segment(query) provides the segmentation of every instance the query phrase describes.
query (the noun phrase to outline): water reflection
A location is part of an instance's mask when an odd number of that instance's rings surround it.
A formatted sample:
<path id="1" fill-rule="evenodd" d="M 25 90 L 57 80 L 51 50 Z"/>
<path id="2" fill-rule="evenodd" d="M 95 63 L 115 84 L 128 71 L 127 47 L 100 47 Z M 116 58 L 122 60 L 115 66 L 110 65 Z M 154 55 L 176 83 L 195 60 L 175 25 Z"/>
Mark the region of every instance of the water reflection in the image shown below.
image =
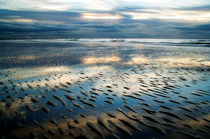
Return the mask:
<path id="1" fill-rule="evenodd" d="M 193 136 L 193 133 L 188 132 L 189 128 L 198 129 L 206 125 L 208 123 L 204 119 L 208 119 L 209 115 L 199 118 L 199 122 L 195 122 L 194 120 L 190 119 L 184 122 L 184 123 L 177 120 L 172 122 L 176 122 L 176 126 L 173 124 L 167 122 L 160 118 L 167 118 L 159 114 L 154 122 L 152 119 L 145 119 L 144 117 L 152 117 L 144 113 L 140 115 L 135 115 L 131 112 L 127 112 L 123 114 L 118 111 L 112 111 L 108 113 L 101 112 L 97 117 L 89 115 L 84 116 L 78 115 L 75 116 L 76 120 L 71 118 L 62 117 L 58 119 L 52 119 L 48 122 L 39 123 L 37 120 L 33 125 L 26 128 L 21 128 L 13 132 L 9 136 L 16 136 L 29 137 L 31 132 L 41 135 L 43 135 L 39 137 L 48 137 L 54 135 L 54 137 L 69 137 L 69 134 L 74 137 L 79 137 L 96 138 L 100 137 L 100 133 L 104 136 L 121 137 L 121 136 L 125 137 L 129 137 L 129 134 L 133 135 L 133 131 L 139 138 L 144 132 L 148 132 L 153 133 L 147 137 L 152 137 L 159 134 L 160 139 L 161 138 L 166 137 L 170 138 L 172 134 L 173 134 L 182 138 L 186 138 L 188 136 Z M 174 134 L 174 131 L 179 128 L 182 129 L 184 134 L 186 130 L 186 135 L 182 134 Z M 164 131 L 165 133 L 167 129 L 169 134 L 165 135 L 161 135 Z M 208 133 L 206 129 L 201 129 L 201 131 Z M 92 124 L 96 127 L 95 131 L 92 126 L 88 125 Z M 154 128 L 155 130 L 153 131 L 149 128 Z M 155 123 L 156 120 L 159 123 Z M 119 136 L 116 135 L 120 133 Z M 121 132 L 124 131 L 124 133 Z"/>
<path id="2" fill-rule="evenodd" d="M 32 103 L 30 97 L 27 96 L 22 99 L 18 99 L 13 102 L 1 102 L 0 105 L 0 111 L 2 112 L 2 116 L 5 118 L 13 118 L 18 114 L 15 112 L 19 112 L 17 111 L 26 104 Z M 26 113 L 26 111 L 21 111 L 18 113 L 22 115 Z M 8 104 L 9 103 L 11 104 Z"/>
<path id="3" fill-rule="evenodd" d="M 107 56 L 103 57 L 87 57 L 83 59 L 83 63 L 86 64 L 92 64 L 107 63 L 111 63 L 118 62 L 122 59 L 120 57 L 116 56 Z"/>
<path id="4" fill-rule="evenodd" d="M 97 45 L 90 41 L 88 45 L 82 47 L 78 46 L 77 50 L 73 47 L 56 47 L 51 50 L 47 47 L 47 52 L 53 54 L 58 53 L 53 60 L 43 57 L 42 61 L 47 65 L 36 63 L 31 67 L 20 62 L 22 67 L 9 67 L 12 65 L 0 69 L 0 122 L 3 128 L 0 129 L 0 133 L 7 138 L 22 137 L 22 138 L 37 137 L 43 138 L 48 137 L 57 138 L 64 137 L 81 138 L 79 137 L 94 138 L 112 137 L 139 138 L 172 138 L 177 137 L 184 138 L 201 136 L 203 138 L 209 138 L 208 130 L 210 125 L 209 108 L 209 87 L 210 82 L 209 73 L 209 50 L 198 49 L 198 53 L 194 53 L 194 48 L 176 47 L 172 48 L 170 47 L 164 48 L 156 46 L 148 47 L 137 44 L 133 47 L 123 42 L 117 42 L 115 47 L 110 46 L 102 47 L 102 43 L 97 42 Z M 19 56 L 22 61 L 33 60 L 35 61 L 41 57 L 37 52 L 36 48 L 33 48 L 31 54 Z M 104 51 L 99 57 L 99 53 Z M 5 61 L 0 58 L 0 62 Z"/>
<path id="5" fill-rule="evenodd" d="M 152 60 L 147 59 L 149 58 L 139 57 L 136 57 L 132 58 L 133 59 L 129 62 L 127 63 L 132 64 L 139 64 L 148 63 Z"/>

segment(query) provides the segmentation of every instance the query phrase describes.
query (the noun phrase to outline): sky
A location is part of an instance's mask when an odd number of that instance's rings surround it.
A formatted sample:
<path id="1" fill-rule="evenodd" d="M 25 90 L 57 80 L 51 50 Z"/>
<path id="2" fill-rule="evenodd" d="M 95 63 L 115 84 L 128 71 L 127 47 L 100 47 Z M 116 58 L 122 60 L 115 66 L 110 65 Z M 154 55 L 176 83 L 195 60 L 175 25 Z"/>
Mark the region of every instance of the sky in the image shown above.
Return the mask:
<path id="1" fill-rule="evenodd" d="M 0 39 L 29 38 L 176 38 L 185 39 L 192 38 L 201 39 L 210 38 L 210 0 L 133 0 L 0 0 Z"/>

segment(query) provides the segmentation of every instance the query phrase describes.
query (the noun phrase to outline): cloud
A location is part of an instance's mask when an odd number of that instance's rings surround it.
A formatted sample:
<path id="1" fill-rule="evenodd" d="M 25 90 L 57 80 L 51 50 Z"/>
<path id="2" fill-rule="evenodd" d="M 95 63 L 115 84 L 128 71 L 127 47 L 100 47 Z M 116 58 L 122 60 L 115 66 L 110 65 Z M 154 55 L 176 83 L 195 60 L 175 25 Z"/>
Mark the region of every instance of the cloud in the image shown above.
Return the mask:
<path id="1" fill-rule="evenodd" d="M 22 0 L 16 1 L 18 0 L 12 0 L 8 1 L 6 0 L 2 0 L 1 2 L 0 9 L 16 10 L 20 10 L 39 11 L 62 11 L 83 10 L 95 10 L 104 11 L 111 10 L 113 6 L 113 3 L 111 4 L 107 2 L 100 0 L 85 0 L 87 1 L 79 0 L 61 0 L 57 1 L 53 0 L 44 0 L 46 1 L 40 0 Z"/>
<path id="2" fill-rule="evenodd" d="M 200 25 L 191 26 L 183 27 L 177 27 L 175 28 L 183 31 L 191 30 L 189 31 L 210 31 L 210 24 L 202 24 Z"/>
<path id="3" fill-rule="evenodd" d="M 174 1 L 168 0 L 158 0 L 160 1 L 152 0 L 149 1 L 145 0 L 121 0 L 123 3 L 128 4 L 144 5 L 147 6 L 156 6 L 165 7 L 180 6 L 178 7 L 183 6 L 188 6 L 201 5 L 205 4 L 210 3 L 208 0 L 199 0 L 201 1 L 187 0 L 184 1 L 180 0 L 172 0 Z"/>
<path id="4" fill-rule="evenodd" d="M 140 20 L 153 19 L 170 20 L 184 22 L 210 22 L 210 11 L 203 11 L 187 10 L 183 10 L 167 9 L 155 10 L 147 9 L 149 10 L 145 10 L 142 12 L 122 12 L 122 14 L 129 15 L 135 20 Z"/>
<path id="5" fill-rule="evenodd" d="M 15 19 L 0 19 L 0 22 L 18 22 L 27 23 L 31 23 L 35 22 L 35 20 L 29 19 L 24 19 L 19 18 Z"/>
<path id="6" fill-rule="evenodd" d="M 1 0 L 0 5 L 0 9 L 17 10 L 41 11 L 112 11 L 115 9 L 117 9 L 125 7 L 133 7 L 131 8 L 139 7 L 143 7 L 152 8 L 157 7 L 174 8 L 195 7 L 195 6 L 199 7 L 207 5 L 210 5 L 210 2 L 207 0 L 201 0 L 197 1 L 193 0 L 184 0 L 186 1 L 180 0 L 173 0 L 175 1 L 167 0 L 158 0 L 160 1 L 153 0 L 147 1 L 149 0 L 84 0 L 58 0 L 60 1 L 54 0 L 9 0 L 11 1 L 5 0 Z"/>
<path id="7" fill-rule="evenodd" d="M 117 5 L 115 2 L 112 6 L 108 6 L 113 2 L 109 1 L 93 0 L 88 4 L 98 1 L 98 3 L 105 2 L 109 10 L 100 10 L 83 8 L 84 4 L 80 6 L 76 6 L 72 9 L 62 9 L 65 11 L 37 10 L 33 9 L 26 11 L 20 9 L 18 10 L 0 10 L 1 13 L 0 18 L 0 32 L 1 30 L 0 39 L 17 38 L 88 38 L 158 38 L 209 38 L 210 34 L 208 25 L 210 21 L 210 13 L 207 9 L 208 5 L 203 6 L 202 4 L 193 7 L 192 4 L 187 7 L 183 5 L 177 8 L 169 8 L 170 4 L 166 7 L 152 7 L 155 5 L 145 6 L 144 4 L 140 4 L 132 5 L 136 2 L 123 1 Z M 73 5 L 77 5 L 83 1 L 72 1 L 63 0 L 58 3 L 60 4 Z M 43 1 L 47 4 L 52 5 L 56 3 L 56 1 Z M 38 5 L 39 0 L 37 3 L 32 0 L 28 2 L 34 2 L 33 5 Z M 151 1 L 150 4 L 155 3 Z M 9 2 L 6 7 L 10 5 Z M 143 3 L 148 3 L 144 1 Z"/>
<path id="8" fill-rule="evenodd" d="M 82 16 L 82 18 L 87 19 L 121 19 L 124 17 L 118 14 L 113 15 L 113 14 L 98 13 L 83 13 Z"/>
<path id="9" fill-rule="evenodd" d="M 179 10 L 190 10 L 203 11 L 210 11 L 210 5 L 204 5 L 202 6 L 198 6 L 190 7 L 186 7 L 176 8 Z"/>
<path id="10" fill-rule="evenodd" d="M 2 0 L 0 5 L 0 9 L 17 10 L 21 10 L 38 11 L 64 11 L 68 10 L 68 6 L 66 5 L 61 4 L 53 2 L 48 1 L 36 0 L 12 0 L 8 1 L 6 0 Z"/>

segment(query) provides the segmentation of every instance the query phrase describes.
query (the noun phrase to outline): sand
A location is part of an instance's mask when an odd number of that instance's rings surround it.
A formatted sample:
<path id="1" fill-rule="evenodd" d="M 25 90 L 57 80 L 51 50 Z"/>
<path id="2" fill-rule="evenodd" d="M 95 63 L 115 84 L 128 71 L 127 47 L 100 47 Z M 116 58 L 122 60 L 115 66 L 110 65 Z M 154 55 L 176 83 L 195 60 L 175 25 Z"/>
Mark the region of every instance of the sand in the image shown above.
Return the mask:
<path id="1" fill-rule="evenodd" d="M 114 41 L 103 39 L 103 41 L 99 39 L 92 40 L 84 39 L 86 40 L 68 41 L 60 42 L 55 40 L 46 44 L 46 41 L 26 40 L 20 43 L 6 41 L 0 42 L 0 120 L 1 126 L 0 131 L 1 137 L 10 138 L 75 138 L 172 138 L 210 138 L 209 132 L 210 128 L 210 51 L 208 44 L 182 43 L 182 40 L 159 41 L 155 40 L 147 41 L 126 39 L 122 41 Z"/>

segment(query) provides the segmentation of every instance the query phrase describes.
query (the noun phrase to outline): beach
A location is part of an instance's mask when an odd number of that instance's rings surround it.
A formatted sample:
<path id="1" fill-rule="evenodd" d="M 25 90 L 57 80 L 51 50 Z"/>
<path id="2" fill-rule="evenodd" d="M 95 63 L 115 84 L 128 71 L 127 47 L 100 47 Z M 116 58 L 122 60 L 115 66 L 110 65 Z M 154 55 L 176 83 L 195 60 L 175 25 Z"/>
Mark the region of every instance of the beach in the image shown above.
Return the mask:
<path id="1" fill-rule="evenodd" d="M 0 40 L 0 134 L 2 138 L 86 138 L 90 139 L 101 138 L 144 138 L 173 139 L 180 138 L 184 139 L 193 138 L 210 138 L 210 39 L 204 39 L 103 39 L 25 39 L 20 40 Z"/>

